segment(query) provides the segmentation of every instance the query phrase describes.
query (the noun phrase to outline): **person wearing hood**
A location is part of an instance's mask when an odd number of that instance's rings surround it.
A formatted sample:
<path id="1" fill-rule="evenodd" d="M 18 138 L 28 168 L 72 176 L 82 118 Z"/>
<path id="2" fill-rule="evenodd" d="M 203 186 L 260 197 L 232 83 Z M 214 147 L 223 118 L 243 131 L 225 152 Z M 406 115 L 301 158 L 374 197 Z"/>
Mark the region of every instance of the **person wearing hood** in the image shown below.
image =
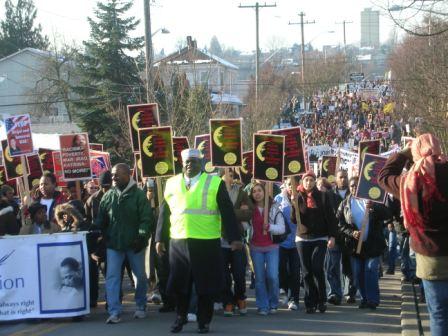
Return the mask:
<path id="1" fill-rule="evenodd" d="M 119 323 L 122 310 L 120 299 L 121 269 L 124 260 L 127 256 L 136 279 L 136 292 L 135 297 L 137 307 L 133 318 L 144 318 L 146 314 L 146 304 L 147 280 L 145 272 L 145 252 L 152 226 L 154 226 L 154 217 L 144 192 L 138 188 L 136 183 L 131 177 L 131 171 L 127 164 L 121 163 L 114 166 L 112 170 L 112 179 L 114 186 L 104 194 L 101 200 L 95 224 L 102 229 L 106 241 L 107 257 L 106 291 L 109 317 L 105 322 L 111 324 Z"/>

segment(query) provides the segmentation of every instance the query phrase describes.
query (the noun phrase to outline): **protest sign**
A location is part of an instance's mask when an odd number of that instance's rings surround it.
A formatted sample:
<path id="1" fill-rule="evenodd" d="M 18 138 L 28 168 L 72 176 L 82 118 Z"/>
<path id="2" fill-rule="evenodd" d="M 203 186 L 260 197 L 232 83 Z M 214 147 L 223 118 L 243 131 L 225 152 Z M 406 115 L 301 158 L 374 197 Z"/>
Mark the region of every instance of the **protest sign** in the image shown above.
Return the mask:
<path id="1" fill-rule="evenodd" d="M 103 152 L 104 151 L 103 146 L 104 148 L 103 144 L 97 143 L 89 143 L 89 148 L 92 150 L 100 151 Z"/>
<path id="2" fill-rule="evenodd" d="M 232 167 L 241 166 L 242 162 L 242 134 L 241 119 L 210 119 L 210 132 L 212 140 L 211 145 L 211 162 L 214 167 Z"/>
<path id="3" fill-rule="evenodd" d="M 308 160 L 313 162 L 316 161 L 324 155 L 330 155 L 331 153 L 331 146 L 327 145 L 319 145 L 315 146 L 306 146 L 306 151 L 308 155 Z"/>
<path id="4" fill-rule="evenodd" d="M 360 141 L 358 147 L 358 160 L 359 158 L 358 168 L 359 168 L 361 167 L 364 156 L 366 153 L 378 155 L 380 154 L 380 140 L 368 140 L 366 141 Z"/>
<path id="5" fill-rule="evenodd" d="M 404 149 L 408 143 L 412 143 L 415 139 L 416 138 L 406 136 L 402 136 L 401 139 L 401 147 Z"/>
<path id="6" fill-rule="evenodd" d="M 106 164 L 107 170 L 111 170 L 112 168 L 110 158 L 110 153 L 101 151 L 93 150 L 91 148 L 90 153 L 91 158 L 93 156 L 102 157 L 104 161 Z"/>
<path id="7" fill-rule="evenodd" d="M 246 186 L 252 180 L 253 174 L 253 151 L 243 152 L 242 164 L 240 168 L 239 169 L 239 173 L 242 181 Z"/>
<path id="8" fill-rule="evenodd" d="M 199 135 L 195 136 L 195 148 L 197 148 L 201 153 L 203 161 L 204 169 L 205 173 L 212 173 L 215 171 L 215 167 L 213 167 L 211 160 L 211 154 L 210 135 L 208 134 L 202 134 L 204 135 Z"/>
<path id="9" fill-rule="evenodd" d="M 321 177 L 325 177 L 329 180 L 328 181 L 332 183 L 336 181 L 337 160 L 337 156 L 329 156 L 325 155 L 322 157 L 321 168 L 320 173 Z"/>
<path id="10" fill-rule="evenodd" d="M 20 157 L 13 157 L 10 155 L 9 148 L 7 141 L 8 140 L 2 140 L 1 142 L 3 158 L 4 168 L 5 166 L 6 176 L 7 180 L 10 180 L 24 176 L 23 175 L 23 169 L 21 159 Z"/>
<path id="11" fill-rule="evenodd" d="M 283 179 L 283 174 L 284 162 L 283 158 L 284 154 L 285 136 L 266 134 L 253 134 L 253 164 L 254 170 L 253 175 L 254 179 L 270 182 L 281 182 Z"/>
<path id="12" fill-rule="evenodd" d="M 53 171 L 56 177 L 57 185 L 57 186 L 62 187 L 66 187 L 67 185 L 66 181 L 64 180 L 62 167 L 61 152 L 59 151 L 53 151 L 52 154 L 53 167 Z"/>
<path id="13" fill-rule="evenodd" d="M 281 135 L 285 136 L 284 176 L 289 176 L 301 174 L 305 172 L 305 159 L 303 147 L 301 131 L 300 127 L 293 127 L 285 129 L 274 130 L 270 133 L 276 135 Z"/>
<path id="14" fill-rule="evenodd" d="M 87 133 L 77 133 L 79 134 L 60 135 L 61 160 L 63 177 L 65 181 L 88 179 L 92 178 L 92 172 L 90 164 L 90 154 L 88 137 Z"/>
<path id="15" fill-rule="evenodd" d="M 32 187 L 38 185 L 41 177 L 43 173 L 40 161 L 39 156 L 38 154 L 27 155 L 26 158 L 27 165 L 28 171 L 28 182 L 30 187 Z"/>
<path id="16" fill-rule="evenodd" d="M 19 157 L 23 155 L 29 154 L 33 152 L 33 146 L 31 128 L 31 122 L 30 117 L 27 113 L 23 115 L 19 115 L 7 118 L 5 118 L 5 126 L 7 134 L 7 139 L 9 147 L 10 155 L 12 157 Z"/>
<path id="17" fill-rule="evenodd" d="M 14 190 L 14 194 L 17 195 L 17 184 L 16 179 L 13 179 L 8 181 L 6 175 L 6 171 L 4 166 L 0 166 L 0 187 L 3 185 L 7 185 L 11 186 Z"/>
<path id="18" fill-rule="evenodd" d="M 133 171 L 134 178 L 138 184 L 139 183 L 142 182 L 142 164 L 141 157 L 140 153 L 134 153 L 134 173 Z"/>
<path id="19" fill-rule="evenodd" d="M 366 199 L 375 202 L 380 203 L 384 203 L 386 195 L 386 192 L 380 187 L 378 183 L 378 179 L 379 173 L 384 166 L 387 160 L 387 158 L 377 155 L 366 153 L 360 171 L 358 185 L 355 197 Z"/>
<path id="20" fill-rule="evenodd" d="M 189 147 L 188 137 L 173 137 L 173 153 L 175 168 L 175 174 L 183 173 L 182 172 L 183 168 L 181 154 L 182 150 L 190 148 Z"/>
<path id="21" fill-rule="evenodd" d="M 0 321 L 36 318 L 46 318 L 69 317 L 84 315 L 90 313 L 89 286 L 89 265 L 85 231 L 77 233 L 68 233 L 10 236 L 4 236 L 0 245 L 0 265 L 1 269 L 0 286 Z"/>
<path id="22" fill-rule="evenodd" d="M 146 128 L 155 127 L 159 126 L 159 118 L 158 103 L 152 103 L 148 104 L 129 105 L 127 106 L 128 118 L 130 131 L 130 135 L 132 146 L 134 152 L 139 152 L 139 147 L 138 130 L 141 128 Z"/>
<path id="23" fill-rule="evenodd" d="M 108 170 L 107 164 L 105 158 L 101 156 L 91 156 L 90 159 L 90 164 L 92 172 L 92 178 L 99 178 L 102 173 Z"/>
<path id="24" fill-rule="evenodd" d="M 45 172 L 49 171 L 50 172 L 54 173 L 53 158 L 52 152 L 54 151 L 50 149 L 40 148 L 38 150 L 39 159 L 41 164 L 42 171 Z"/>
<path id="25" fill-rule="evenodd" d="M 142 177 L 165 177 L 174 175 L 173 145 L 172 142 L 172 131 L 170 126 L 162 127 L 140 128 L 138 132 L 140 153 L 142 162 Z"/>

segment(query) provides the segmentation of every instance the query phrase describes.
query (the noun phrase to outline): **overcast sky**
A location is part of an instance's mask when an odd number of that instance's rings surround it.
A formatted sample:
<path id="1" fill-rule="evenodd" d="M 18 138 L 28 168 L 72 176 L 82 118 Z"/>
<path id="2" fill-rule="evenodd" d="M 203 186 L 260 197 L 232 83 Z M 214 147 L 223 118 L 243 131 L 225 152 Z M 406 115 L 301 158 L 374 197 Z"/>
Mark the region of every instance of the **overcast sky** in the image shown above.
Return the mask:
<path id="1" fill-rule="evenodd" d="M 165 26 L 171 34 L 155 34 L 153 41 L 156 52 L 164 47 L 165 54 L 175 51 L 177 42 L 190 34 L 196 40 L 200 48 L 209 45 L 211 37 L 215 34 L 222 45 L 246 52 L 255 51 L 255 9 L 239 9 L 238 4 L 253 5 L 256 1 L 240 0 L 154 0 L 151 7 L 152 31 Z M 342 24 L 335 24 L 344 20 L 354 22 L 347 25 L 346 37 L 349 44 L 359 42 L 360 38 L 360 12 L 367 7 L 374 7 L 373 0 L 279 0 L 265 3 L 272 4 L 276 3 L 277 7 L 260 9 L 260 48 L 266 51 L 274 46 L 291 46 L 295 43 L 300 43 L 300 25 L 288 25 L 288 21 L 299 22 L 298 12 L 304 11 L 306 20 L 317 22 L 305 26 L 305 40 L 320 48 L 324 45 L 333 45 L 342 44 L 343 40 Z M 42 25 L 45 33 L 50 36 L 58 35 L 68 42 L 74 40 L 79 43 L 89 37 L 89 26 L 86 19 L 88 16 L 93 17 L 93 11 L 97 2 L 93 0 L 34 0 L 38 13 L 38 20 Z M 380 15 L 380 38 L 382 42 L 388 38 L 393 25 L 386 15 Z M 134 5 L 128 14 L 143 20 L 143 0 L 134 0 Z M 4 17 L 4 0 L 0 0 L 0 18 Z M 144 28 L 141 22 L 135 34 L 144 35 Z"/>

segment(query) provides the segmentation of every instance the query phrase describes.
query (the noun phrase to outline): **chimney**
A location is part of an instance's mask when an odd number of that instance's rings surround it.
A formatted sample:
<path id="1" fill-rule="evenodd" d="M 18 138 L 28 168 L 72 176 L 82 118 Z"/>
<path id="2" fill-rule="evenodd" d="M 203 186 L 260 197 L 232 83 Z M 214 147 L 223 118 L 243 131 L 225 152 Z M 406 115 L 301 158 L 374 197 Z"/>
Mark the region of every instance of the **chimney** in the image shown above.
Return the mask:
<path id="1" fill-rule="evenodd" d="M 197 44 L 195 40 L 193 40 L 191 36 L 187 36 L 187 45 L 188 49 L 195 49 L 197 48 Z"/>

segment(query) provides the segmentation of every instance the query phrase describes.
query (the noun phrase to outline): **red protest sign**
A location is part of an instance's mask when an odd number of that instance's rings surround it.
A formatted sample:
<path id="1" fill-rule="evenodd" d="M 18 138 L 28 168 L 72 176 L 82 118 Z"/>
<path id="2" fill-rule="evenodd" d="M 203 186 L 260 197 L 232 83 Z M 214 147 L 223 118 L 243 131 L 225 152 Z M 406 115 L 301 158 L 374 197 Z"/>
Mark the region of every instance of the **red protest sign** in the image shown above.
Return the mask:
<path id="1" fill-rule="evenodd" d="M 27 114 L 10 117 L 5 119 L 5 125 L 10 154 L 11 157 L 22 156 L 33 152 L 33 146 L 31 128 L 31 123 L 30 116 Z"/>
<path id="2" fill-rule="evenodd" d="M 103 144 L 97 143 L 89 143 L 89 148 L 92 150 L 100 151 L 103 152 L 104 151 L 103 146 L 104 148 Z"/>
<path id="3" fill-rule="evenodd" d="M 79 134 L 60 135 L 61 160 L 62 166 L 63 177 L 65 181 L 75 180 L 92 179 L 92 173 L 90 163 L 89 142 L 87 133 L 77 133 Z"/>
<path id="4" fill-rule="evenodd" d="M 175 166 L 175 174 L 177 174 L 182 173 L 182 169 L 183 167 L 181 154 L 182 150 L 190 148 L 189 147 L 188 137 L 173 137 L 173 154 Z"/>
<path id="5" fill-rule="evenodd" d="M 130 135 L 132 147 L 134 152 L 139 152 L 138 131 L 141 127 L 142 128 L 154 127 L 159 126 L 159 120 L 158 103 L 153 103 L 149 104 L 127 105 L 128 118 L 130 131 Z"/>
<path id="6" fill-rule="evenodd" d="M 92 177 L 95 178 L 99 178 L 102 173 L 108 170 L 107 164 L 105 158 L 101 156 L 91 156 L 90 159 L 90 164 L 92 172 Z"/>
<path id="7" fill-rule="evenodd" d="M 241 177 L 242 182 L 246 185 L 246 184 L 250 183 L 251 180 L 253 176 L 253 151 L 243 152 L 242 166 L 239 168 L 239 172 Z"/>
<path id="8" fill-rule="evenodd" d="M 68 185 L 67 184 L 63 177 L 62 163 L 61 156 L 61 152 L 59 151 L 53 151 L 52 154 L 53 162 L 54 168 L 53 166 L 54 173 L 56 177 L 57 183 L 58 186 L 62 187 L 66 187 Z"/>

